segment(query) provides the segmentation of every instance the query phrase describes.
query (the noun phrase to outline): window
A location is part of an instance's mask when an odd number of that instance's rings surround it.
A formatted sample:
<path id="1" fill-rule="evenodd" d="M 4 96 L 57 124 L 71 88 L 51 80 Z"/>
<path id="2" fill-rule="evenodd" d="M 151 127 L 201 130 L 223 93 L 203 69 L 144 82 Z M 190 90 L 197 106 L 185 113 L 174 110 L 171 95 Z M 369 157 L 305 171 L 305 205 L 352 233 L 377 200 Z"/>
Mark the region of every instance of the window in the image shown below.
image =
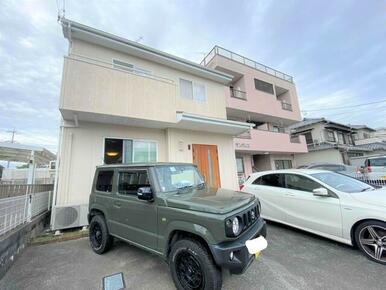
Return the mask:
<path id="1" fill-rule="evenodd" d="M 204 84 L 198 83 L 183 79 L 180 79 L 180 96 L 183 98 L 196 101 L 205 102 L 206 100 L 206 89 Z"/>
<path id="2" fill-rule="evenodd" d="M 282 169 L 288 169 L 292 168 L 292 161 L 290 160 L 275 160 L 275 167 L 277 170 Z"/>
<path id="3" fill-rule="evenodd" d="M 365 183 L 353 178 L 340 174 L 332 172 L 322 172 L 324 173 L 320 173 L 312 174 L 313 177 L 330 186 L 340 191 L 346 192 L 349 193 L 360 192 L 372 189 L 374 189 L 373 187 Z"/>
<path id="4" fill-rule="evenodd" d="M 286 188 L 296 190 L 311 192 L 315 189 L 317 188 L 321 188 L 322 186 L 318 183 L 304 176 L 292 174 L 286 174 L 285 177 L 286 184 Z"/>
<path id="5" fill-rule="evenodd" d="M 204 186 L 204 181 L 200 174 L 195 166 L 191 165 L 175 165 L 171 166 L 156 166 L 156 172 L 162 192 L 174 191 L 178 190 L 182 188 L 186 188 L 186 189 L 195 187 L 196 188 Z"/>
<path id="6" fill-rule="evenodd" d="M 244 167 L 243 158 L 241 157 L 236 157 L 237 171 L 239 173 L 244 173 Z"/>
<path id="7" fill-rule="evenodd" d="M 312 144 L 313 142 L 312 133 L 310 132 L 308 132 L 304 134 L 306 140 L 306 144 Z"/>
<path id="8" fill-rule="evenodd" d="M 151 72 L 147 70 L 137 67 L 132 64 L 122 61 L 114 59 L 113 60 L 113 68 L 116 68 L 129 71 L 137 74 L 144 75 L 151 75 Z"/>
<path id="9" fill-rule="evenodd" d="M 140 163 L 157 162 L 157 149 L 156 142 L 152 141 L 140 140 L 122 139 L 110 138 L 106 138 L 105 141 L 104 164 L 135 163 Z"/>
<path id="10" fill-rule="evenodd" d="M 286 130 L 282 127 L 277 126 L 273 126 L 272 129 L 273 132 L 282 133 L 286 132 L 284 131 Z"/>
<path id="11" fill-rule="evenodd" d="M 284 187 L 284 181 L 283 174 L 267 174 L 269 175 L 265 175 L 258 178 L 252 184 L 269 186 L 278 187 Z"/>
<path id="12" fill-rule="evenodd" d="M 328 130 L 326 131 L 327 135 L 327 141 L 331 142 L 335 142 L 335 136 L 333 131 Z"/>
<path id="13" fill-rule="evenodd" d="M 148 187 L 150 186 L 148 178 L 148 175 L 146 171 L 138 171 L 136 172 L 119 172 L 118 191 L 119 193 L 124 194 L 129 194 L 136 195 L 137 193 L 138 188 L 143 187 Z"/>
<path id="14" fill-rule="evenodd" d="M 340 132 L 336 133 L 338 134 L 338 143 L 340 144 L 344 144 L 344 138 L 342 133 Z"/>
<path id="15" fill-rule="evenodd" d="M 108 171 L 99 171 L 98 174 L 96 185 L 96 190 L 98 191 L 107 192 L 111 192 L 112 190 L 112 183 L 114 171 L 110 170 Z"/>
<path id="16" fill-rule="evenodd" d="M 357 141 L 359 138 L 357 133 L 353 133 L 352 136 L 354 141 Z"/>
<path id="17" fill-rule="evenodd" d="M 386 158 L 376 158 L 372 159 L 368 159 L 368 164 L 369 162 L 368 166 L 377 166 L 386 167 Z"/>
<path id="18" fill-rule="evenodd" d="M 255 87 L 256 89 L 270 94 L 274 94 L 274 92 L 273 85 L 270 83 L 256 79 L 254 79 Z"/>

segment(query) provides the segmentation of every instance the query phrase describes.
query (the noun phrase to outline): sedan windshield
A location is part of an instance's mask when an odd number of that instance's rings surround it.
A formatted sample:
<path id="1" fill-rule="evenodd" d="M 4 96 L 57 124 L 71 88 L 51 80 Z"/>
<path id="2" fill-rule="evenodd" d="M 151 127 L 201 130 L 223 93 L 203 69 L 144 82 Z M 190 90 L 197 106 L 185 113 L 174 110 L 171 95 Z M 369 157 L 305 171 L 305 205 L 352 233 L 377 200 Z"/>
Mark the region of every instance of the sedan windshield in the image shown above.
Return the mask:
<path id="1" fill-rule="evenodd" d="M 350 177 L 340 174 L 332 172 L 323 172 L 319 173 L 311 174 L 311 176 L 332 187 L 340 191 L 350 193 L 367 191 L 375 188 L 365 183 Z"/>
<path id="2" fill-rule="evenodd" d="M 167 166 L 160 166 L 156 167 L 156 171 L 157 175 L 161 188 L 163 192 L 175 191 L 186 188 L 190 188 L 202 186 L 205 183 L 202 177 L 199 173 L 196 167 L 192 165 L 169 165 Z"/>

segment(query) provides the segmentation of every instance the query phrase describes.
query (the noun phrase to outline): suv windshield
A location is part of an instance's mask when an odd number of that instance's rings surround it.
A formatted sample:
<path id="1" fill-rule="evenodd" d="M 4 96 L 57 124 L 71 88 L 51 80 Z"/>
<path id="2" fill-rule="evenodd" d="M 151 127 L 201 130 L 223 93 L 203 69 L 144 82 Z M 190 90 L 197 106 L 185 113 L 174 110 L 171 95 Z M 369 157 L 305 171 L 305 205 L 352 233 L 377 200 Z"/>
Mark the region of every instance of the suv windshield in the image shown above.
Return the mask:
<path id="1" fill-rule="evenodd" d="M 170 165 L 166 166 L 156 166 L 156 172 L 160 185 L 162 191 L 164 192 L 175 191 L 184 188 L 196 187 L 201 186 L 205 183 L 202 177 L 195 166 L 189 165 Z"/>
<path id="2" fill-rule="evenodd" d="M 322 172 L 324 173 L 319 173 L 311 174 L 311 176 L 340 191 L 350 193 L 368 191 L 366 190 L 371 190 L 375 189 L 371 186 L 365 183 L 350 177 L 340 174 L 332 172 Z"/>

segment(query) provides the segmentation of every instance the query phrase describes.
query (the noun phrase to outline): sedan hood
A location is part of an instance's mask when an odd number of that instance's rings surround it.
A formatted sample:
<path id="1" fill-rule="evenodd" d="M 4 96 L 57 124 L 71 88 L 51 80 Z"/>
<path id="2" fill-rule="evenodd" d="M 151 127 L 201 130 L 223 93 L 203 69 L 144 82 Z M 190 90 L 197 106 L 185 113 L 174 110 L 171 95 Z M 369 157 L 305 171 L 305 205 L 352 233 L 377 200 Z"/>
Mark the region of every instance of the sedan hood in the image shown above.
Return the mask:
<path id="1" fill-rule="evenodd" d="M 255 196 L 250 194 L 232 190 L 213 188 L 206 188 L 202 189 L 195 189 L 185 192 L 165 195 L 165 202 L 168 207 L 171 207 L 196 211 L 223 214 L 229 212 L 246 205 L 255 199 Z"/>
<path id="2" fill-rule="evenodd" d="M 386 189 L 378 189 L 376 190 L 366 191 L 364 192 L 352 193 L 352 197 L 357 200 L 361 202 L 378 206 L 382 206 L 386 207 Z"/>

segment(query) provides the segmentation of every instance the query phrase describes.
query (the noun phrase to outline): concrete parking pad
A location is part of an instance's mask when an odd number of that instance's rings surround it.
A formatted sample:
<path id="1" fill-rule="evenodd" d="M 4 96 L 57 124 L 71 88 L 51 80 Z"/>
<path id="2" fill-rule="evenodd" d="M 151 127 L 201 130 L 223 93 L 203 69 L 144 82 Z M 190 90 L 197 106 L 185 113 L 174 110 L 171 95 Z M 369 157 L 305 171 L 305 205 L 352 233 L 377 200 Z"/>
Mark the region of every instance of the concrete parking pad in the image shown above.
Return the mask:
<path id="1" fill-rule="evenodd" d="M 223 289 L 378 289 L 385 289 L 386 281 L 386 266 L 369 261 L 356 250 L 350 247 L 299 231 L 275 224 L 269 223 L 268 228 L 268 249 L 262 253 L 261 257 L 253 263 L 246 273 L 240 276 L 224 273 Z M 94 254 L 88 244 L 88 239 L 80 239 L 72 241 L 29 247 L 15 263 L 6 275 L 0 282 L 0 289 L 102 289 L 102 277 L 108 275 L 119 272 L 123 272 L 127 289 L 175 289 L 167 265 L 160 258 L 122 242 L 116 242 L 112 250 L 101 256 Z"/>

